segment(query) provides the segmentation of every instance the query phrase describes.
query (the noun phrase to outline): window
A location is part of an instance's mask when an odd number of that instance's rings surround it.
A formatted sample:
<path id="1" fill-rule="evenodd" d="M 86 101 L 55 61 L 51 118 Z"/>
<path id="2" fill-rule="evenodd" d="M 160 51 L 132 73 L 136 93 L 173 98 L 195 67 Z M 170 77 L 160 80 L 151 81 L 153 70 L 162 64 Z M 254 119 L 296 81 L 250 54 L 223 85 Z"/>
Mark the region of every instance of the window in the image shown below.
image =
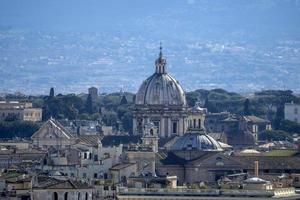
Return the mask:
<path id="1" fill-rule="evenodd" d="M 299 182 L 299 177 L 295 177 L 294 180 L 294 182 Z"/>
<path id="2" fill-rule="evenodd" d="M 94 155 L 94 161 L 98 161 L 98 155 Z"/>
<path id="3" fill-rule="evenodd" d="M 159 126 L 159 122 L 154 122 L 154 124 L 157 128 L 157 133 L 159 133 L 159 128 L 160 130 Z"/>
<path id="4" fill-rule="evenodd" d="M 53 194 L 53 200 L 58 200 L 58 194 L 59 193 L 55 192 Z"/>
<path id="5" fill-rule="evenodd" d="M 193 128 L 196 128 L 196 119 L 194 119 L 193 122 Z"/>
<path id="6" fill-rule="evenodd" d="M 97 173 L 94 173 L 94 178 L 97 178 L 98 177 Z"/>
<path id="7" fill-rule="evenodd" d="M 150 129 L 150 135 L 153 135 L 153 129 Z"/>
<path id="8" fill-rule="evenodd" d="M 104 179 L 108 179 L 108 174 L 106 173 L 104 173 Z"/>
<path id="9" fill-rule="evenodd" d="M 201 119 L 198 119 L 198 128 L 201 128 Z"/>
<path id="10" fill-rule="evenodd" d="M 173 122 L 172 133 L 177 133 L 177 122 Z"/>
<path id="11" fill-rule="evenodd" d="M 87 153 L 85 151 L 84 155 L 84 159 L 87 159 Z"/>
<path id="12" fill-rule="evenodd" d="M 86 192 L 85 196 L 85 200 L 88 200 L 88 193 Z"/>
<path id="13" fill-rule="evenodd" d="M 68 200 L 68 193 L 67 191 L 64 195 L 64 200 Z"/>
<path id="14" fill-rule="evenodd" d="M 79 191 L 77 200 L 81 200 L 81 193 Z"/>

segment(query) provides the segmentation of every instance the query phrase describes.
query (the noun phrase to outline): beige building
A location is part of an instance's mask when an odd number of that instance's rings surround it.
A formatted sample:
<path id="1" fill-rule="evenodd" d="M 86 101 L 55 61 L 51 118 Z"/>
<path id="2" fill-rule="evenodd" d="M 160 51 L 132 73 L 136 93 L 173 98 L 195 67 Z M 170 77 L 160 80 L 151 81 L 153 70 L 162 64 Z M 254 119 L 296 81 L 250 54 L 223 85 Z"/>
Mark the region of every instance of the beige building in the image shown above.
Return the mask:
<path id="1" fill-rule="evenodd" d="M 33 183 L 31 195 L 31 199 L 34 200 L 42 200 L 40 199 L 47 200 L 78 200 L 76 199 L 83 200 L 92 200 L 92 188 L 88 186 L 89 185 L 85 183 L 80 181 L 73 180 L 63 177 L 53 177 L 43 176 L 39 176 L 35 178 L 33 178 Z"/>
<path id="2" fill-rule="evenodd" d="M 299 123 L 300 123 L 300 104 L 297 104 L 293 102 L 289 103 L 286 103 L 284 107 L 284 116 L 285 120 L 288 120 L 293 121 Z"/>
<path id="3" fill-rule="evenodd" d="M 52 118 L 51 118 L 46 122 L 44 123 L 38 131 L 33 134 L 31 138 L 33 141 L 33 146 L 41 148 L 45 150 L 46 150 L 50 147 L 64 148 L 69 147 L 74 144 L 76 143 L 76 139 L 75 135 L 72 134 L 66 129 L 56 120 Z"/>
<path id="4" fill-rule="evenodd" d="M 0 101 L 0 120 L 4 120 L 9 117 L 12 116 L 17 117 L 17 119 L 26 121 L 30 121 L 34 122 L 38 121 L 42 121 L 42 109 L 40 108 L 34 108 L 32 107 L 32 103 L 25 102 L 11 101 Z"/>

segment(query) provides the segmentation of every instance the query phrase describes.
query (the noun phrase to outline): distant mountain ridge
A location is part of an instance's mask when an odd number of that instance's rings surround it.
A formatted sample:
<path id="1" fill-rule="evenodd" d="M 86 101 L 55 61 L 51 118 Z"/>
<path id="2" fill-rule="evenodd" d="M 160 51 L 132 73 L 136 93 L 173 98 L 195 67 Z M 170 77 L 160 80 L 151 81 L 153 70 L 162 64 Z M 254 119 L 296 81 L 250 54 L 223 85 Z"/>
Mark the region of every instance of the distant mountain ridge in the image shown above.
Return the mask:
<path id="1" fill-rule="evenodd" d="M 0 92 L 8 92 L 19 91 L 27 93 L 47 93 L 50 87 L 54 86 L 62 93 L 77 92 L 83 92 L 90 86 L 98 86 L 102 92 L 118 91 L 122 88 L 127 91 L 136 92 L 141 82 L 154 72 L 154 61 L 157 57 L 159 41 L 162 41 L 168 64 L 168 70 L 182 85 L 187 92 L 199 88 L 209 89 L 214 88 L 222 88 L 242 93 L 264 89 L 289 89 L 299 92 L 300 76 L 300 20 L 300 1 L 292 0 L 263 0 L 243 1 L 177 0 L 168 1 L 146 0 L 119 1 L 115 0 L 105 2 L 93 0 L 88 2 L 67 0 L 61 1 L 55 0 L 42 2 L 34 0 L 23 1 L 9 0 L 2 0 L 0 4 L 0 72 Z"/>

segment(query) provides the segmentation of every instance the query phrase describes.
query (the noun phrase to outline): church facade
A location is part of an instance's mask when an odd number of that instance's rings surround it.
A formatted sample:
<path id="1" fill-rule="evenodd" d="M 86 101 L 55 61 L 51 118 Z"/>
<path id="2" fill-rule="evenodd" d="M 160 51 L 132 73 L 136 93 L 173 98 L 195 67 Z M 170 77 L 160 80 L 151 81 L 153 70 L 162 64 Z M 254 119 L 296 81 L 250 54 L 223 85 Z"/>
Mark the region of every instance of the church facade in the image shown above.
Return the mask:
<path id="1" fill-rule="evenodd" d="M 161 46 L 159 56 L 155 62 L 155 73 L 145 80 L 140 87 L 136 95 L 135 102 L 135 106 L 133 112 L 133 133 L 136 135 L 142 135 L 145 124 L 152 123 L 157 127 L 157 133 L 159 137 L 170 137 L 173 135 L 178 135 L 180 136 L 184 134 L 190 126 L 201 126 L 203 123 L 203 112 L 197 111 L 195 116 L 195 109 L 189 109 L 187 105 L 185 93 L 178 81 L 174 79 L 171 75 L 167 73 L 166 68 L 167 63 L 165 58 L 163 58 Z M 192 119 L 189 118 L 193 115 Z"/>

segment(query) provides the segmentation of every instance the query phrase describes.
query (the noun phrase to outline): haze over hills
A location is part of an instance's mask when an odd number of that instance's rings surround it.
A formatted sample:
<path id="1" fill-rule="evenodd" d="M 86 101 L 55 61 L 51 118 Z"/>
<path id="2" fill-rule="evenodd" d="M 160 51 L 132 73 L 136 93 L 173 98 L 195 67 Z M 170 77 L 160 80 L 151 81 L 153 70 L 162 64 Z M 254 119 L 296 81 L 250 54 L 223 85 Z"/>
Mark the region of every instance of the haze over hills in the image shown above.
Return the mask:
<path id="1" fill-rule="evenodd" d="M 231 91 L 246 92 L 263 89 L 290 89 L 300 92 L 300 1 L 258 1 L 201 1 L 193 0 L 185 1 L 181 0 L 167 1 L 133 0 L 131 4 L 123 1 L 73 1 L 1 0 L 0 5 L 0 87 L 0 92 L 20 91 L 33 94 L 40 93 L 47 93 L 52 86 L 56 87 L 58 92 L 66 93 L 86 91 L 87 87 L 94 85 L 100 87 L 102 92 L 118 91 L 122 86 L 127 91 L 135 92 L 144 79 L 154 72 L 154 61 L 158 54 L 159 41 L 162 41 L 168 64 L 168 70 L 183 86 L 188 91 L 200 88 L 223 88 Z"/>

